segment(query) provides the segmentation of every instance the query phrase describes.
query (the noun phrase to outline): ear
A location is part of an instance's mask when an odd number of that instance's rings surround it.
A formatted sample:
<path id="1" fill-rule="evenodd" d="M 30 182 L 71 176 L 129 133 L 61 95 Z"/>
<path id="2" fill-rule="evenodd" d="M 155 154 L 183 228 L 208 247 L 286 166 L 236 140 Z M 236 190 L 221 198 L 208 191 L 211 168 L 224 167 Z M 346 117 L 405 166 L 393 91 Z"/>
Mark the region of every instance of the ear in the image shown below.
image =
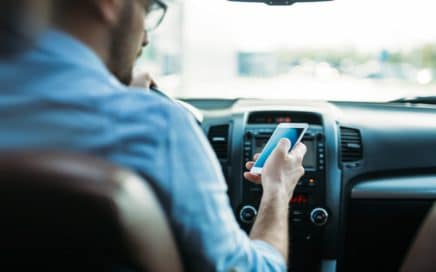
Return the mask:
<path id="1" fill-rule="evenodd" d="M 92 1 L 98 13 L 100 18 L 106 23 L 110 25 L 114 25 L 118 24 L 122 12 L 123 2 L 124 1 L 131 1 L 129 0 L 94 0 Z"/>

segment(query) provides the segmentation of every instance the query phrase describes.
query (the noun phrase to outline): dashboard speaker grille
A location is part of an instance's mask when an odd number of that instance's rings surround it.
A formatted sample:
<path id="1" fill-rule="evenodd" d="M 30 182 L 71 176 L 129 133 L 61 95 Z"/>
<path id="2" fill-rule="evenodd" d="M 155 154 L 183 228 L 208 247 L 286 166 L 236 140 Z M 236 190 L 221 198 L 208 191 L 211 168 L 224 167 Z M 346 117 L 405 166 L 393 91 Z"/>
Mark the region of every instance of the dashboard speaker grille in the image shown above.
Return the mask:
<path id="1" fill-rule="evenodd" d="M 229 125 L 221 125 L 217 126 L 212 126 L 209 131 L 208 136 L 208 138 L 218 158 L 224 160 L 228 159 L 229 136 Z"/>
<path id="2" fill-rule="evenodd" d="M 360 131 L 356 129 L 341 127 L 340 131 L 341 133 L 341 161 L 344 163 L 356 162 L 363 159 L 363 155 L 362 140 Z"/>

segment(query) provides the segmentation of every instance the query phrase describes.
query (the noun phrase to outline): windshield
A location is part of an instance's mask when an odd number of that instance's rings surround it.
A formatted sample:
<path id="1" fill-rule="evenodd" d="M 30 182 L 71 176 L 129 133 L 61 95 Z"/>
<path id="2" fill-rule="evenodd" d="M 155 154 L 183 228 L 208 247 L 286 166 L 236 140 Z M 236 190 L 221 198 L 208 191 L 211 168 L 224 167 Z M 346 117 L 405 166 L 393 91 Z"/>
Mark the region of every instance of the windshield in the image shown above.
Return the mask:
<path id="1" fill-rule="evenodd" d="M 436 96 L 436 2 L 427 0 L 402 1 L 398 0 L 336 0 L 332 2 L 302 3 L 289 6 L 269 6 L 259 3 L 241 3 L 222 0 L 168 0 L 169 11 L 161 27 L 150 34 L 151 42 L 138 62 L 138 69 L 145 69 L 153 75 L 162 91 L 179 98 L 276 98 L 361 101 L 386 101 L 407 96 Z"/>

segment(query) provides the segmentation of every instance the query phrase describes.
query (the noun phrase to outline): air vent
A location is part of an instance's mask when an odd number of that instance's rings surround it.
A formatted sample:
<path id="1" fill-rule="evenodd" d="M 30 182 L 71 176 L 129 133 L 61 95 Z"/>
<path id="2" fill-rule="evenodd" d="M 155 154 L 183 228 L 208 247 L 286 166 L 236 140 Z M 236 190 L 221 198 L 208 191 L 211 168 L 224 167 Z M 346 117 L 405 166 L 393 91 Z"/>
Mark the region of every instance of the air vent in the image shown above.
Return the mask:
<path id="1" fill-rule="evenodd" d="M 212 126 L 210 129 L 208 134 L 208 138 L 218 158 L 224 160 L 228 159 L 228 155 L 229 133 L 229 125 L 221 125 L 219 126 Z"/>
<path id="2" fill-rule="evenodd" d="M 320 115 L 312 113 L 302 112 L 290 112 L 274 111 L 272 112 L 255 112 L 251 113 L 248 120 L 248 124 L 277 124 L 285 122 L 288 123 L 292 122 L 295 123 L 306 123 L 322 125 L 322 119 Z"/>
<path id="3" fill-rule="evenodd" d="M 362 142 L 360 131 L 356 129 L 341 127 L 341 161 L 344 163 L 348 163 L 355 162 L 359 161 L 363 159 L 363 155 Z"/>

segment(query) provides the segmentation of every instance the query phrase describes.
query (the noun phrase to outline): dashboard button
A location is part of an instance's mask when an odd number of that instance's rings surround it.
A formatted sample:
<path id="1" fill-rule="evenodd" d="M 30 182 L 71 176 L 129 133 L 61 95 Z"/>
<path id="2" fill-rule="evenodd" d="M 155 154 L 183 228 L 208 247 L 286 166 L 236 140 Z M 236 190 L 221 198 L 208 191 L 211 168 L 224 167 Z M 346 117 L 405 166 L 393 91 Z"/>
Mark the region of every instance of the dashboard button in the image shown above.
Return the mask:
<path id="1" fill-rule="evenodd" d="M 308 186 L 313 187 L 314 187 L 318 184 L 317 183 L 316 179 L 312 178 L 308 180 Z"/>
<path id="2" fill-rule="evenodd" d="M 262 187 L 257 185 L 254 185 L 250 187 L 250 192 L 258 193 L 262 193 Z"/>
<path id="3" fill-rule="evenodd" d="M 247 205 L 243 207 L 240 212 L 240 220 L 244 223 L 250 224 L 253 223 L 257 214 L 257 209 L 250 205 Z"/>
<path id="4" fill-rule="evenodd" d="M 316 208 L 311 212 L 310 216 L 311 222 L 317 226 L 324 226 L 328 221 L 328 217 L 329 217 L 328 213 L 325 209 L 321 208 Z"/>
<path id="5" fill-rule="evenodd" d="M 294 217 L 296 218 L 292 218 L 292 222 L 295 223 L 299 223 L 303 222 L 303 219 L 298 217 Z"/>
<path id="6" fill-rule="evenodd" d="M 304 215 L 304 212 L 300 210 L 293 210 L 292 214 L 295 216 L 299 216 Z"/>
<path id="7" fill-rule="evenodd" d="M 324 135 L 322 133 L 318 133 L 316 137 L 318 141 L 318 142 L 322 142 L 324 139 Z"/>

